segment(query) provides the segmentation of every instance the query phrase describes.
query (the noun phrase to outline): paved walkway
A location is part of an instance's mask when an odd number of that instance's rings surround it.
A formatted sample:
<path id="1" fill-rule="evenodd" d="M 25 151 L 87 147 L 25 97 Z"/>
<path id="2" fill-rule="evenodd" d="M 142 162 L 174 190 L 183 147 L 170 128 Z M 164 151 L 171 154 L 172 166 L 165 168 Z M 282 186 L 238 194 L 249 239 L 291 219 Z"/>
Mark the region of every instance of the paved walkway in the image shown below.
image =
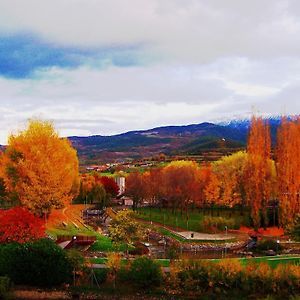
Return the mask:
<path id="1" fill-rule="evenodd" d="M 212 234 L 202 233 L 190 231 L 184 231 L 180 232 L 176 232 L 177 235 L 189 240 L 203 240 L 212 241 L 217 240 L 215 241 L 222 240 L 231 240 L 235 238 L 236 236 L 229 234 Z"/>

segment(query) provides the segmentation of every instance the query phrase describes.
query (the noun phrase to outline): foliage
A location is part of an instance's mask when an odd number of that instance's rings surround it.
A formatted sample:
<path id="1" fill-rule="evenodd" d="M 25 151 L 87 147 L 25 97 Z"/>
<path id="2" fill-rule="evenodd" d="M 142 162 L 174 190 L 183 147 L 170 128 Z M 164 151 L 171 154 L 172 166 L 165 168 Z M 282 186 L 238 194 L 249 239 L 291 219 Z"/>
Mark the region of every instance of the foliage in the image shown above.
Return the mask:
<path id="1" fill-rule="evenodd" d="M 41 238 L 45 236 L 45 232 L 44 223 L 40 218 L 35 216 L 26 209 L 20 207 L 16 207 L 5 211 L 0 211 L 0 243 L 16 242 L 21 243 L 29 242 Z"/>
<path id="2" fill-rule="evenodd" d="M 75 249 L 70 249 L 66 251 L 66 255 L 69 262 L 73 270 L 79 271 L 80 270 L 84 269 L 85 260 L 84 257 L 81 252 Z"/>
<path id="3" fill-rule="evenodd" d="M 281 296 L 281 299 L 285 299 L 287 295 L 299 293 L 300 289 L 300 267 L 293 265 L 279 265 L 273 269 L 265 263 L 255 264 L 247 264 L 244 268 L 238 260 L 226 259 L 218 261 L 181 261 L 174 264 L 171 268 L 171 284 L 176 287 L 185 294 L 192 294 L 193 296 L 206 294 L 219 295 L 218 299 L 235 292 L 242 298 L 251 295 L 266 295 L 275 293 Z"/>
<path id="4" fill-rule="evenodd" d="M 140 224 L 133 220 L 129 211 L 125 210 L 117 213 L 116 217 L 112 221 L 108 228 L 109 234 L 113 242 L 117 243 L 121 243 L 132 244 L 136 241 L 140 241 L 144 236 L 144 232 Z"/>
<path id="5" fill-rule="evenodd" d="M 206 216 L 203 218 L 202 225 L 203 231 L 210 232 L 214 229 L 220 231 L 224 231 L 226 227 L 229 229 L 239 229 L 241 224 L 239 223 L 237 219 L 233 218 L 227 219 L 228 218 L 219 217 Z"/>
<path id="6" fill-rule="evenodd" d="M 96 204 L 99 208 L 103 208 L 108 204 L 112 197 L 114 197 L 118 194 L 119 190 L 118 186 L 113 178 L 106 176 L 101 176 L 97 173 L 93 173 L 91 174 L 82 174 L 80 182 L 79 194 L 77 198 L 75 199 L 74 203 L 83 203 L 88 202 L 86 203 Z"/>
<path id="7" fill-rule="evenodd" d="M 106 264 L 109 269 L 109 274 L 114 283 L 114 288 L 116 285 L 117 273 L 119 270 L 121 266 L 121 258 L 120 254 L 116 253 L 111 253 L 108 257 L 107 262 Z"/>
<path id="8" fill-rule="evenodd" d="M 130 267 L 129 276 L 133 283 L 138 286 L 142 288 L 147 288 L 149 289 L 153 287 L 157 287 L 161 284 L 162 280 L 162 273 L 159 264 L 145 256 L 143 256 L 136 259 L 132 262 Z"/>
<path id="9" fill-rule="evenodd" d="M 1 277 L 0 278 L 0 299 L 10 299 L 9 290 L 10 292 L 10 279 L 7 277 L 3 277 L 5 276 Z"/>
<path id="10" fill-rule="evenodd" d="M 104 188 L 107 194 L 108 194 L 112 197 L 113 197 L 117 196 L 119 192 L 119 188 L 117 184 L 113 178 L 112 177 L 104 176 L 99 176 L 98 179 L 100 181 Z"/>
<path id="11" fill-rule="evenodd" d="M 293 120 L 287 120 L 287 118 L 283 118 L 281 125 L 278 130 L 277 149 L 276 153 L 277 159 L 278 187 L 278 193 L 280 208 L 280 222 L 282 226 L 289 229 L 300 212 L 299 202 L 300 182 L 300 171 L 299 173 L 300 165 L 300 118 L 298 117 Z"/>
<path id="12" fill-rule="evenodd" d="M 222 158 L 213 164 L 213 171 L 216 175 L 218 179 L 220 186 L 220 199 L 219 204 L 226 206 L 232 207 L 237 204 L 241 204 L 245 205 L 245 187 L 244 189 L 245 181 L 245 170 L 247 159 L 247 153 L 243 151 L 240 151 L 231 155 L 222 157 Z"/>
<path id="13" fill-rule="evenodd" d="M 93 269 L 93 271 L 99 285 L 100 284 L 106 282 L 108 274 L 108 270 L 106 269 Z"/>
<path id="14" fill-rule="evenodd" d="M 266 240 L 262 240 L 258 241 L 257 246 L 258 247 L 256 247 L 258 251 L 263 251 L 272 250 L 276 252 L 281 251 L 283 250 L 283 246 L 275 240 L 265 239 Z"/>
<path id="15" fill-rule="evenodd" d="M 248 140 L 247 151 L 248 156 L 246 168 L 246 184 L 245 186 L 247 201 L 251 208 L 251 215 L 254 227 L 258 229 L 261 223 L 260 216 L 260 210 L 262 210 L 263 216 L 264 226 L 267 227 L 267 205 L 271 195 L 272 177 L 272 164 L 270 159 L 271 155 L 271 146 L 269 126 L 270 125 L 261 118 L 252 117 L 250 131 Z"/>
<path id="16" fill-rule="evenodd" d="M 291 229 L 291 234 L 293 238 L 297 241 L 300 241 L 300 216 L 298 215 L 294 223 L 292 228 Z"/>
<path id="17" fill-rule="evenodd" d="M 52 208 L 62 207 L 65 203 L 69 203 L 77 193 L 78 183 L 78 161 L 76 152 L 73 148 L 68 140 L 60 138 L 58 134 L 51 123 L 30 120 L 27 129 L 9 137 L 8 145 L 4 153 L 1 157 L 0 166 L 0 174 L 4 181 L 8 191 L 17 193 L 20 203 L 38 215 L 49 214 Z"/>
<path id="18" fill-rule="evenodd" d="M 42 239 L 34 242 L 22 244 L 5 244 L 0 246 L 0 276 L 7 276 L 16 284 L 24 284 L 34 286 L 53 287 L 68 282 L 72 277 L 72 267 L 64 251 L 52 241 L 46 239 Z"/>
<path id="19" fill-rule="evenodd" d="M 132 172 L 127 176 L 126 181 L 126 189 L 125 194 L 131 197 L 132 197 L 133 203 L 133 208 L 136 209 L 138 205 L 141 201 L 145 197 L 146 185 L 144 184 L 143 175 L 138 172 Z"/>

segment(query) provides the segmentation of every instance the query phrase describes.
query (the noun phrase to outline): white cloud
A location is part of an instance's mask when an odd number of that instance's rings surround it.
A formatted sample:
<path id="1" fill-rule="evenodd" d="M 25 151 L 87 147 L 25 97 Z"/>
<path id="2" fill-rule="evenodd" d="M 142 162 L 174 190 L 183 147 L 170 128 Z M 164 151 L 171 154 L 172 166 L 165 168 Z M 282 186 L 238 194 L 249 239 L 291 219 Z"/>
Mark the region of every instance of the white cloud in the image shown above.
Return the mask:
<path id="1" fill-rule="evenodd" d="M 62 44 L 86 47 L 94 46 L 98 47 L 117 46 L 137 44 L 144 45 L 144 49 L 150 56 L 158 55 L 165 59 L 198 62 L 202 62 L 225 56 L 243 56 L 267 58 L 271 56 L 297 56 L 300 49 L 300 5 L 299 1 L 254 0 L 250 1 L 230 0 L 225 1 L 219 0 L 193 0 L 189 1 L 177 0 L 132 0 L 128 1 L 116 0 L 107 1 L 101 0 L 53 0 L 49 1 L 31 0 L 0 0 L 0 27 L 5 33 L 10 32 L 28 31 L 36 33 L 46 40 Z"/>
<path id="2" fill-rule="evenodd" d="M 132 0 L 128 1 L 80 0 L 0 0 L 0 34 L 9 35 L 27 32 L 37 35 L 46 42 L 70 47 L 120 49 L 132 46 L 146 59 L 147 64 L 138 66 L 97 68 L 83 66 L 73 69 L 50 68 L 37 70 L 33 78 L 15 80 L 0 78 L 0 143 L 4 143 L 9 131 L 24 124 L 28 118 L 37 117 L 54 120 L 63 135 L 111 134 L 136 129 L 148 128 L 160 125 L 196 123 L 248 114 L 253 105 L 264 114 L 295 113 L 300 112 L 298 96 L 300 91 L 300 1 L 255 0 L 251 1 L 229 0 L 189 0 Z"/>

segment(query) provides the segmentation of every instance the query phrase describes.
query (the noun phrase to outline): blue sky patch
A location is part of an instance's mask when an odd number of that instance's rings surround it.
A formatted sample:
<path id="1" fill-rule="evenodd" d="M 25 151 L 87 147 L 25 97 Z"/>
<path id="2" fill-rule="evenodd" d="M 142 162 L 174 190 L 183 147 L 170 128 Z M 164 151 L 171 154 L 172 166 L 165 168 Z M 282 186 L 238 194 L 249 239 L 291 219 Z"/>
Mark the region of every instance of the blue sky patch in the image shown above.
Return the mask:
<path id="1" fill-rule="evenodd" d="M 103 68 L 112 65 L 122 67 L 126 67 L 140 65 L 142 62 L 138 46 L 105 48 L 99 49 L 86 49 L 71 47 L 65 47 L 47 43 L 31 35 L 15 35 L 11 36 L 0 36 L 0 76 L 15 79 L 21 79 L 31 77 L 36 70 L 53 67 L 68 68 L 75 68 L 85 64 L 97 68 Z"/>

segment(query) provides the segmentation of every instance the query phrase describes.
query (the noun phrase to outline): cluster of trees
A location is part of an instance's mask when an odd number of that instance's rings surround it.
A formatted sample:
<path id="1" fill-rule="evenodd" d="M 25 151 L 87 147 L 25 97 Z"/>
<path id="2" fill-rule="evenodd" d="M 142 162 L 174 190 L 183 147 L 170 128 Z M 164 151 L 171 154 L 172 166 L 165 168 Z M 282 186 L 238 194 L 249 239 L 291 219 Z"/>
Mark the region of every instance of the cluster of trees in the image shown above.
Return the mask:
<path id="1" fill-rule="evenodd" d="M 260 118 L 253 117 L 251 124 L 246 152 L 238 152 L 232 155 L 224 157 L 218 161 L 210 164 L 206 163 L 200 165 L 190 161 L 175 161 L 164 167 L 153 169 L 144 173 L 131 173 L 126 180 L 126 193 L 133 198 L 135 208 L 142 200 L 147 201 L 152 205 L 157 205 L 169 207 L 173 210 L 179 209 L 188 215 L 188 207 L 204 207 L 216 205 L 230 207 L 238 206 L 250 208 L 253 225 L 257 229 L 262 223 L 265 227 L 268 223 L 267 210 L 270 200 L 279 200 L 279 221 L 281 226 L 288 227 L 293 223 L 300 211 L 299 199 L 300 185 L 300 118 L 290 119 L 283 118 L 277 134 L 277 145 L 272 148 L 268 122 Z"/>
<path id="2" fill-rule="evenodd" d="M 75 200 L 76 203 L 85 203 L 96 204 L 100 209 L 106 206 L 110 201 L 112 197 L 116 197 L 119 192 L 119 188 L 113 177 L 101 176 L 97 173 L 90 174 L 82 174 L 80 182 L 79 194 Z"/>

